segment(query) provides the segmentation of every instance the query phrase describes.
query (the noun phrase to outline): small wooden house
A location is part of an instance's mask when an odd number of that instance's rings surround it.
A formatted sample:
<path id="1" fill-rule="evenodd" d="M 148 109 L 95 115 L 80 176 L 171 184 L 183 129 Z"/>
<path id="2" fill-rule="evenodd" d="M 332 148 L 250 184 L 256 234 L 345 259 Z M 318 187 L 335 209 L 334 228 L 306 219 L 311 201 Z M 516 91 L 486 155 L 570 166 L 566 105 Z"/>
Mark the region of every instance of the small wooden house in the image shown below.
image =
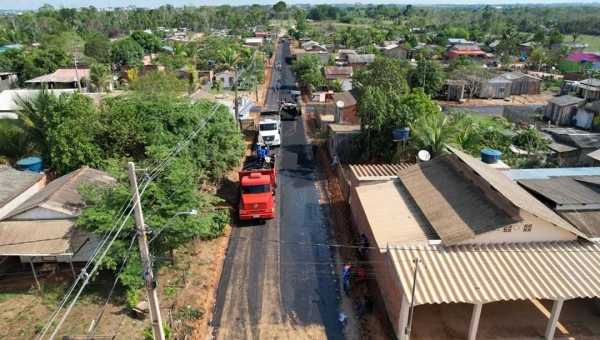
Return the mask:
<path id="1" fill-rule="evenodd" d="M 525 74 L 521 72 L 512 72 L 503 74 L 500 76 L 513 82 L 510 88 L 510 95 L 525 95 L 540 94 L 540 89 L 541 79 L 530 75 Z"/>
<path id="2" fill-rule="evenodd" d="M 577 111 L 577 109 L 584 107 L 586 103 L 585 99 L 580 98 L 568 95 L 563 96 L 555 97 L 549 100 L 546 107 L 545 116 L 546 117 L 553 122 L 558 125 L 570 125 L 572 121 L 574 115 Z"/>
<path id="3" fill-rule="evenodd" d="M 489 98 L 494 99 L 509 98 L 511 91 L 512 81 L 507 79 L 503 77 L 498 77 L 491 79 L 486 83 L 481 85 L 481 88 L 477 91 L 476 95 L 478 98 L 487 99 Z"/>
<path id="4" fill-rule="evenodd" d="M 461 80 L 450 80 L 448 79 L 444 81 L 444 85 L 442 89 L 442 96 L 445 96 L 447 101 L 458 101 L 462 100 L 464 96 L 464 92 L 465 82 Z"/>

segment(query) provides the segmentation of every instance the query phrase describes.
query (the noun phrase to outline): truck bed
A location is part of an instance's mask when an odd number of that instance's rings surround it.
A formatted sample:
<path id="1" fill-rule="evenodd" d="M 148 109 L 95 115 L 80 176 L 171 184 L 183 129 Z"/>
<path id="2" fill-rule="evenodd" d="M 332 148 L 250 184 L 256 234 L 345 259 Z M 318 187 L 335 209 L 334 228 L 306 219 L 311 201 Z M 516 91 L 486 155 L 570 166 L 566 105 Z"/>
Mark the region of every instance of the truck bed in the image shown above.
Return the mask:
<path id="1" fill-rule="evenodd" d="M 278 121 L 279 119 L 280 121 L 280 115 L 279 111 L 261 111 L 259 117 L 259 121 L 263 121 L 269 119 Z"/>

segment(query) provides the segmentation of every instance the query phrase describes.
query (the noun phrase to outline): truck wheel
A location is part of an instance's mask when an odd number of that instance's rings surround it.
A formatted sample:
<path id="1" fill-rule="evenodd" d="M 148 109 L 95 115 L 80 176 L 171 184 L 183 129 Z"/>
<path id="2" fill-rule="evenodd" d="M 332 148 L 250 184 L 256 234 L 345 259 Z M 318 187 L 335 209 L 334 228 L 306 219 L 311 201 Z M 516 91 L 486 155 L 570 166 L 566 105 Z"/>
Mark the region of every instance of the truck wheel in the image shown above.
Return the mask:
<path id="1" fill-rule="evenodd" d="M 265 225 L 266 224 L 266 220 L 260 220 L 259 224 L 261 225 Z"/>

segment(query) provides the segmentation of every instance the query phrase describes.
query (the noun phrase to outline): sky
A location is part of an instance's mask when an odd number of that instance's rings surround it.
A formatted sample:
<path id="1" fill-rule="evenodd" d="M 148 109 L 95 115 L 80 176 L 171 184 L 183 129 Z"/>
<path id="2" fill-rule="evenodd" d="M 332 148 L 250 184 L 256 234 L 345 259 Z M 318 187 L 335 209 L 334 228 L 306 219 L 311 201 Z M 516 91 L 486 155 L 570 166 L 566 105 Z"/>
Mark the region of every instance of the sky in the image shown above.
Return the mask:
<path id="1" fill-rule="evenodd" d="M 162 5 L 169 4 L 178 7 L 186 5 L 194 5 L 198 6 L 210 4 L 214 6 L 226 4 L 233 5 L 246 5 L 258 3 L 263 5 L 276 3 L 278 1 L 252 0 L 238 0 L 234 1 L 222 0 L 213 0 L 209 2 L 203 1 L 177 0 L 104 0 L 102 1 L 94 0 L 0 0 L 0 10 L 38 9 L 43 5 L 47 3 L 57 7 L 87 7 L 91 5 L 98 7 L 125 7 L 130 5 L 142 7 L 158 7 Z M 420 5 L 443 4 L 485 4 L 490 2 L 483 0 L 401 0 L 397 1 L 383 0 L 328 0 L 324 1 L 320 0 L 300 0 L 298 1 L 285 1 L 289 4 L 303 3 L 320 4 L 325 3 L 332 4 L 361 2 L 364 4 L 370 3 L 379 4 L 399 4 L 403 5 L 407 4 Z M 600 1 L 600 0 L 497 0 L 493 4 L 523 4 L 527 3 L 536 4 L 567 3 L 571 2 L 584 3 L 595 3 Z"/>

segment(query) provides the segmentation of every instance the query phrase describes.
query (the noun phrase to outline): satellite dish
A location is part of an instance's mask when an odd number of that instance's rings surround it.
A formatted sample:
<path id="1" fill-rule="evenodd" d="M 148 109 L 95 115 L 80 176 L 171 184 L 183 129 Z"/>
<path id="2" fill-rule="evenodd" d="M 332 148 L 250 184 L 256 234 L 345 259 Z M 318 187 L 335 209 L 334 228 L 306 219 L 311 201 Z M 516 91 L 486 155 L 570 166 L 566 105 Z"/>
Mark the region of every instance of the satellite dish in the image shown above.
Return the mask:
<path id="1" fill-rule="evenodd" d="M 344 102 L 340 100 L 341 101 L 337 101 L 336 104 L 336 106 L 339 108 L 343 108 L 345 106 Z"/>
<path id="2" fill-rule="evenodd" d="M 418 158 L 422 161 L 426 161 L 430 160 L 431 157 L 429 152 L 425 150 L 420 150 L 418 153 Z"/>
<path id="3" fill-rule="evenodd" d="M 415 63 L 413 62 L 417 61 L 415 59 L 411 59 L 411 62 Z"/>
<path id="4" fill-rule="evenodd" d="M 113 76 L 113 80 L 116 81 L 118 80 L 118 77 L 117 76 Z"/>

